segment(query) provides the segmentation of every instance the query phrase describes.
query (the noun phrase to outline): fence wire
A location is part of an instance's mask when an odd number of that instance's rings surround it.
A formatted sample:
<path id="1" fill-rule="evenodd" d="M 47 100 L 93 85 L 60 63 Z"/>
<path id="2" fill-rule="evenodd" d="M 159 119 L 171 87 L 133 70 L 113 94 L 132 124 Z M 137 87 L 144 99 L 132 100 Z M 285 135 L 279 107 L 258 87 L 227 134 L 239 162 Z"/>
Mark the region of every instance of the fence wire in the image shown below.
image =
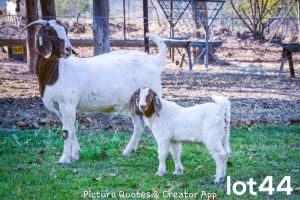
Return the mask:
<path id="1" fill-rule="evenodd" d="M 265 115 L 266 112 L 274 116 L 274 122 L 276 117 L 282 113 L 295 113 L 293 119 L 299 119 L 299 93 L 295 92 L 291 95 L 284 92 L 290 87 L 289 83 L 290 79 L 285 79 L 281 82 L 287 87 L 285 88 L 273 80 L 273 76 L 269 75 L 271 70 L 264 63 L 269 63 L 279 70 L 283 47 L 279 43 L 286 43 L 287 48 L 298 45 L 298 23 L 296 19 L 289 17 L 283 23 L 268 49 L 264 50 L 268 39 L 278 27 L 283 17 L 276 18 L 272 24 L 266 31 L 265 35 L 266 39 L 262 41 L 256 40 L 250 34 L 240 19 L 221 10 L 210 29 L 210 40 L 222 41 L 222 46 L 212 49 L 213 53 L 224 63 L 239 63 L 234 65 L 224 67 L 229 69 L 231 74 L 229 75 L 225 73 L 221 75 L 219 71 L 212 68 L 213 75 L 208 72 L 199 74 L 195 73 L 195 77 L 191 79 L 192 75 L 179 72 L 170 72 L 164 73 L 162 77 L 164 90 L 168 93 L 166 97 L 181 103 L 189 102 L 201 103 L 209 100 L 206 92 L 208 88 L 212 88 L 210 84 L 216 84 L 213 88 L 213 92 L 225 92 L 221 90 L 232 79 L 231 85 L 242 94 L 244 99 L 256 94 L 253 90 L 250 94 L 246 89 L 259 89 L 258 84 L 262 86 L 269 82 L 268 87 L 262 93 L 265 100 L 261 101 L 260 97 L 255 97 L 255 102 L 243 100 L 243 103 L 235 102 L 235 110 L 232 111 L 237 120 L 244 120 L 246 115 L 253 116 L 247 118 L 254 118 L 261 115 Z M 134 1 L 126 0 L 125 11 L 125 19 L 122 6 L 122 0 L 110 1 L 110 6 L 109 27 L 111 51 L 115 51 L 124 49 L 129 50 L 137 50 L 144 51 L 143 41 L 144 39 L 143 8 L 142 1 Z M 149 2 L 149 31 L 164 38 L 170 38 L 171 28 L 174 30 L 174 38 L 181 39 L 188 39 L 195 38 L 195 32 L 201 33 L 197 37 L 204 38 L 204 32 L 197 27 L 192 15 L 191 11 L 182 15 L 176 26 L 172 27 L 169 22 L 157 1 L 153 0 Z M 64 15 L 60 15 L 56 17 L 65 25 L 68 30 L 68 35 L 71 40 L 76 40 L 78 44 L 74 48 L 80 57 L 89 57 L 93 56 L 93 22 L 92 15 L 81 16 L 77 22 L 76 16 Z M 3 49 L 8 53 L 0 52 L 0 65 L 20 66 L 19 60 L 26 61 L 26 50 L 17 42 Z M 25 27 L 25 21 L 22 19 L 19 27 L 9 21 L 4 13 L 0 18 L 0 39 L 24 40 L 26 37 L 26 33 L 20 34 L 20 30 Z M 182 54 L 186 54 L 186 48 L 181 48 L 178 42 L 178 48 L 174 48 L 174 65 L 178 68 L 177 64 L 183 59 L 184 64 L 183 70 L 188 70 L 188 60 L 186 55 L 184 59 Z M 283 102 L 279 109 L 272 103 L 267 102 L 267 95 L 271 88 L 274 94 L 278 92 L 278 98 L 285 98 L 289 100 Z M 296 75 L 299 74 L 299 64 L 300 58 L 298 54 L 300 50 L 299 46 L 293 50 L 293 58 L 296 71 Z M 298 79 L 291 84 L 294 89 L 300 85 Z M 157 48 L 150 47 L 150 54 L 157 54 Z M 234 92 L 230 87 L 225 89 L 229 95 Z M 256 80 L 257 73 L 263 76 L 263 80 Z M 288 68 L 284 67 L 286 72 L 285 77 L 289 77 Z M 263 106 L 268 107 L 268 110 L 260 110 Z M 228 9 L 228 3 L 225 4 L 223 9 Z M 205 80 L 213 80 L 212 83 L 206 83 Z M 180 91 L 180 94 L 174 94 L 174 90 Z M 168 59 L 172 58 L 171 54 L 168 54 Z M 260 63 L 257 67 L 252 63 Z M 261 106 L 259 102 L 266 102 Z M 199 65 L 203 69 L 204 65 Z M 199 80 L 200 76 L 204 80 Z M 4 82 L 1 77 L 0 82 Z M 203 97 L 199 101 L 199 96 Z M 135 40 L 140 42 L 131 42 Z M 15 50 L 17 54 L 13 54 Z M 243 67 L 246 63 L 247 67 Z M 235 76 L 240 78 L 235 79 Z"/>
<path id="2" fill-rule="evenodd" d="M 126 1 L 124 13 L 121 0 L 110 1 L 110 15 L 109 19 L 110 23 L 109 29 L 112 51 L 123 49 L 133 49 L 144 50 L 140 44 L 122 42 L 122 45 L 112 43 L 115 40 L 138 40 L 142 41 L 144 37 L 143 31 L 144 27 L 143 20 L 143 9 L 142 1 Z M 193 16 L 191 6 L 184 10 L 186 5 L 181 4 L 174 8 L 178 12 L 174 15 L 172 20 L 165 15 L 166 11 L 163 10 L 158 1 L 148 1 L 149 7 L 149 31 L 162 37 L 166 38 L 170 38 L 173 30 L 173 37 L 183 39 L 194 38 L 197 32 L 197 37 L 204 38 L 205 33 L 202 28 L 197 27 L 197 21 Z M 233 36 L 239 42 L 236 47 L 243 51 L 251 50 L 251 46 L 246 39 L 250 39 L 252 43 L 256 42 L 252 37 L 241 20 L 233 15 L 228 16 L 228 12 L 221 10 L 219 14 L 213 23 L 210 29 L 210 40 L 223 40 L 223 47 L 216 49 L 216 53 L 223 50 L 222 48 L 227 48 L 226 41 L 231 41 Z M 77 46 L 82 53 L 80 57 L 88 57 L 93 56 L 93 37 L 92 24 L 93 20 L 90 15 L 85 15 L 77 20 L 76 16 L 64 15 L 66 16 L 57 16 L 58 20 L 62 21 L 64 25 L 68 28 L 70 39 L 82 39 L 84 44 Z M 298 42 L 298 25 L 298 21 L 290 16 L 286 19 L 272 42 L 276 43 L 280 51 L 279 42 L 289 43 L 294 43 Z M 21 24 L 19 27 L 10 20 L 11 16 L 6 16 L 4 11 L 0 17 L 1 28 L 0 33 L 2 39 L 25 39 L 25 34 L 19 34 L 19 32 L 24 26 L 25 21 L 21 18 Z M 282 17 L 277 17 L 266 31 L 265 37 L 268 39 L 278 27 Z M 185 49 L 174 49 L 175 60 L 179 61 L 186 52 Z M 240 60 L 240 56 L 228 56 L 225 60 L 229 62 L 232 61 Z M 19 59 L 19 55 L 9 57 L 13 59 Z M 223 9 L 228 9 L 228 3 L 225 3 Z M 155 53 L 155 49 L 151 48 L 151 53 Z M 233 48 L 235 42 L 230 42 Z M 245 48 L 240 48 L 242 44 Z M 298 59 L 297 54 L 294 58 Z M 278 60 L 281 58 L 279 54 Z M 248 61 L 246 59 L 241 61 Z"/>

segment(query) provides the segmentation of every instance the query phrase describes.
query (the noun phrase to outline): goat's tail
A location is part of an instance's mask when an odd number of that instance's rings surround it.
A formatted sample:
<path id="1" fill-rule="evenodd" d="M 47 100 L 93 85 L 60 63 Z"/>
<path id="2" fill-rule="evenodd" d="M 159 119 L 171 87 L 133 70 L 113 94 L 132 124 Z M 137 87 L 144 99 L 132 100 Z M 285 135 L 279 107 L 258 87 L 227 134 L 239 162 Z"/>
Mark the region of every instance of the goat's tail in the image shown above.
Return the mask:
<path id="1" fill-rule="evenodd" d="M 162 67 L 165 65 L 166 58 L 168 49 L 167 47 L 161 38 L 155 35 L 150 33 L 146 33 L 146 37 L 150 37 L 148 38 L 151 40 L 158 46 L 159 50 L 159 54 L 157 55 L 156 56 L 157 64 Z"/>
<path id="2" fill-rule="evenodd" d="M 219 107 L 219 113 L 221 117 L 221 120 L 224 120 L 225 138 L 223 139 L 228 140 L 229 140 L 230 125 L 231 111 L 231 104 L 229 100 L 225 97 L 221 96 L 214 96 L 213 94 L 212 98 L 214 101 Z"/>

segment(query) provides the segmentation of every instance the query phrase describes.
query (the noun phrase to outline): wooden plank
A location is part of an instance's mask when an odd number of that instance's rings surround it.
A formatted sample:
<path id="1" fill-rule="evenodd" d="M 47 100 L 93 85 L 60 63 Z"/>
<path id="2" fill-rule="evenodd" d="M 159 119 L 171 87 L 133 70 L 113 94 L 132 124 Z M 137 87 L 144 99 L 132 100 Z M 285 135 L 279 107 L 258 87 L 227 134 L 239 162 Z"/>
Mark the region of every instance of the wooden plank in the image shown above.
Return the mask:
<path id="1" fill-rule="evenodd" d="M 285 50 L 293 52 L 300 52 L 300 44 L 298 43 L 284 43 L 280 44 L 283 48 Z"/>
<path id="2" fill-rule="evenodd" d="M 170 47 L 186 48 L 191 44 L 196 47 L 204 47 L 205 45 L 205 41 L 195 41 L 191 42 L 188 40 L 179 40 L 165 39 L 164 41 L 167 46 Z M 113 47 L 144 47 L 144 41 L 142 40 L 110 40 L 110 46 Z M 3 46 L 11 46 L 22 45 L 26 46 L 26 40 L 24 39 L 0 39 L 0 47 Z M 73 47 L 93 47 L 93 40 L 91 39 L 70 39 L 70 41 Z M 209 43 L 209 46 L 217 47 L 222 45 L 222 42 L 216 41 L 218 42 L 213 41 Z M 151 40 L 150 43 L 150 47 L 156 47 L 155 42 L 154 44 Z"/>

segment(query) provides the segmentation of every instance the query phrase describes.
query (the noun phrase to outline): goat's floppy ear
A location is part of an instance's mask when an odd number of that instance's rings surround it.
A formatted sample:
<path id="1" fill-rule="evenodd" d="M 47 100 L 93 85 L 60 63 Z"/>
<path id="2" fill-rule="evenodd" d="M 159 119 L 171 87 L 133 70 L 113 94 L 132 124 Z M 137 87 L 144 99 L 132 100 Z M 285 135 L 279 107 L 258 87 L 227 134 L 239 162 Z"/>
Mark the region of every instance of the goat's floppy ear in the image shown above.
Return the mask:
<path id="1" fill-rule="evenodd" d="M 51 56 L 52 50 L 52 44 L 48 36 L 45 32 L 44 27 L 41 27 L 36 35 L 36 48 L 39 54 L 43 56 L 45 58 L 49 58 Z"/>
<path id="2" fill-rule="evenodd" d="M 159 117 L 159 113 L 162 107 L 161 101 L 160 100 L 157 94 L 155 93 L 153 97 L 153 102 L 155 113 L 157 116 L 158 117 Z"/>
<path id="3" fill-rule="evenodd" d="M 129 106 L 131 113 L 135 113 L 136 111 L 136 102 L 135 97 L 136 93 L 133 93 L 133 94 L 130 99 L 129 102 Z"/>
<path id="4" fill-rule="evenodd" d="M 131 97 L 129 101 L 129 104 L 130 110 L 132 114 L 143 115 L 143 113 L 141 112 L 136 104 L 136 97 L 138 94 L 136 91 Z"/>

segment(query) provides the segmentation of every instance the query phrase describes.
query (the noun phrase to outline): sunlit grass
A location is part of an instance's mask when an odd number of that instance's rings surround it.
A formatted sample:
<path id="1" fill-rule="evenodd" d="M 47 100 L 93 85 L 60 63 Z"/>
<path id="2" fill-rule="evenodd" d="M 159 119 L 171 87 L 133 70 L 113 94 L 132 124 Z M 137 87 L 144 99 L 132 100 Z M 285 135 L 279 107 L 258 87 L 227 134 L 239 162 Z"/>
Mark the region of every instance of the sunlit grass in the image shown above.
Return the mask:
<path id="1" fill-rule="evenodd" d="M 254 188 L 258 196 L 250 195 L 248 187 L 245 194 L 241 196 L 232 195 L 226 196 L 227 187 L 226 182 L 222 184 L 213 184 L 213 177 L 215 170 L 214 162 L 204 146 L 192 145 L 183 145 L 182 162 L 185 168 L 184 174 L 180 176 L 173 176 L 174 164 L 170 156 L 167 161 L 167 174 L 162 178 L 155 175 L 158 165 L 156 143 L 151 135 L 143 134 L 137 151 L 128 157 L 123 157 L 122 152 L 131 137 L 131 133 L 106 132 L 102 133 L 96 132 L 79 132 L 78 136 L 82 151 L 80 160 L 66 166 L 62 166 L 57 163 L 62 152 L 63 142 L 62 136 L 45 130 L 37 131 L 0 132 L 0 199 L 77 199 L 98 194 L 120 198 L 121 191 L 128 195 L 144 194 L 146 199 L 150 194 L 153 200 L 156 196 L 162 199 L 170 194 L 174 195 L 198 193 L 197 199 L 201 199 L 201 194 L 215 193 L 219 199 L 296 199 L 300 197 L 300 127 L 292 126 L 258 126 L 256 127 L 244 127 L 232 129 L 230 141 L 232 151 L 228 164 L 227 175 L 231 177 L 232 184 L 237 181 L 247 182 L 251 177 L 258 183 Z M 276 192 L 271 197 L 265 192 L 258 192 L 258 186 L 266 176 L 273 176 L 273 187 L 275 188 L 284 176 L 291 176 L 291 185 L 295 191 L 288 197 L 285 192 Z"/>

